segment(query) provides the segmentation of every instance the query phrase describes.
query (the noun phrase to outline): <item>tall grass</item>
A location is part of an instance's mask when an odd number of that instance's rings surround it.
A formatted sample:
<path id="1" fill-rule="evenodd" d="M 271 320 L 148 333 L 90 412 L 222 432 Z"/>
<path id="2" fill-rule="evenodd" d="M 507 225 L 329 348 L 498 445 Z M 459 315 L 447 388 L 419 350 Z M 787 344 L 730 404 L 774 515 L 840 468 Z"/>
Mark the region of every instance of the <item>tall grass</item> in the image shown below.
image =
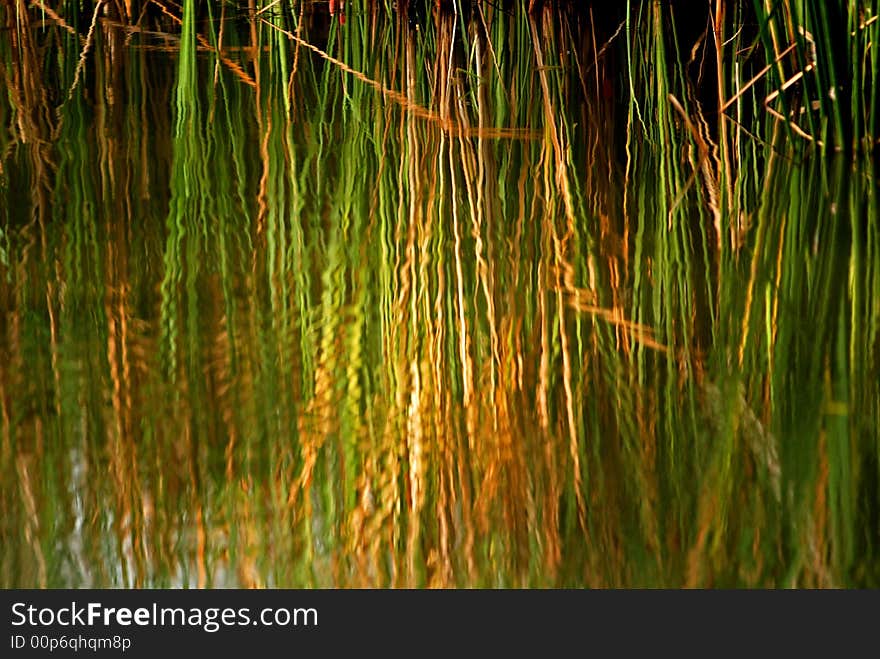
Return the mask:
<path id="1" fill-rule="evenodd" d="M 468 15 L 440 10 L 413 28 L 380 6 L 348 4 L 345 23 L 305 3 L 257 3 L 255 15 L 188 0 L 181 7 L 109 3 L 81 67 L 85 38 L 93 11 L 62 2 L 49 13 L 2 10 L 5 24 L 29 38 L 0 45 L 9 92 L 3 102 L 2 227 L 0 278 L 0 484 L 0 578 L 4 585 L 245 586 L 841 586 L 878 584 L 878 329 L 880 325 L 876 179 L 870 162 L 854 159 L 876 132 L 869 95 L 850 105 L 866 119 L 847 132 L 849 109 L 807 102 L 819 65 L 804 73 L 801 97 L 784 87 L 813 43 L 820 62 L 818 16 L 782 5 L 717 3 L 711 16 L 718 36 L 692 29 L 669 3 L 632 3 L 606 24 L 585 14 L 479 5 Z M 825 152 L 852 139 L 853 158 L 824 159 Z M 808 34 L 780 59 L 799 23 Z M 876 62 L 874 41 L 857 41 L 860 53 Z M 861 89 L 871 90 L 876 63 L 863 71 Z"/>

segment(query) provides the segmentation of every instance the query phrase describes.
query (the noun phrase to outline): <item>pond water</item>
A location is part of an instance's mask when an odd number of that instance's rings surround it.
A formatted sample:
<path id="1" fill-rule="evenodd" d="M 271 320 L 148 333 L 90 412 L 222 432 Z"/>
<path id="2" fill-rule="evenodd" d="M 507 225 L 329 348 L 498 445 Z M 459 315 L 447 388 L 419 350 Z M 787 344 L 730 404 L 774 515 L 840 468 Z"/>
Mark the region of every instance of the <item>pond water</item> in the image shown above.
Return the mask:
<path id="1" fill-rule="evenodd" d="M 476 17 L 402 20 L 350 9 L 343 22 L 316 10 L 292 22 L 270 11 L 251 20 L 185 15 L 179 32 L 159 34 L 98 20 L 83 58 L 81 42 L 56 22 L 7 29 L 1 49 L 6 90 L 0 108 L 0 587 L 246 587 L 880 586 L 880 232 L 877 181 L 870 159 L 824 155 L 769 118 L 750 133 L 733 122 L 696 121 L 698 103 L 682 80 L 625 68 L 626 35 L 591 31 L 585 20 L 493 12 Z"/>

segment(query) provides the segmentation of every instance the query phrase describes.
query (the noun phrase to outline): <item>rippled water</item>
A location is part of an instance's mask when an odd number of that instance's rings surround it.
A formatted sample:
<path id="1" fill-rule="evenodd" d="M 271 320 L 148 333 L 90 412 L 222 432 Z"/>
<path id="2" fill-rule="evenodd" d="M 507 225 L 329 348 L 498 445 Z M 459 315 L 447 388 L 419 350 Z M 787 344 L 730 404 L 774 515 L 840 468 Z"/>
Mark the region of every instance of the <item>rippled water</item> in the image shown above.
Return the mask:
<path id="1" fill-rule="evenodd" d="M 797 151 L 778 125 L 759 138 L 732 129 L 736 174 L 721 205 L 704 166 L 720 167 L 716 157 L 699 160 L 684 121 L 648 95 L 640 119 L 623 98 L 628 81 L 610 56 L 591 69 L 591 34 L 562 22 L 496 14 L 485 28 L 447 19 L 417 27 L 351 12 L 345 21 L 317 22 L 300 47 L 280 18 L 259 22 L 260 56 L 241 50 L 255 35 L 230 28 L 221 56 L 196 47 L 206 27 L 186 20 L 177 42 L 100 23 L 83 70 L 68 56 L 55 76 L 26 76 L 69 38 L 61 27 L 31 29 L 28 40 L 2 45 L 8 94 L 0 103 L 0 586 L 876 586 L 880 577 L 880 431 L 880 232 L 874 166 Z"/>

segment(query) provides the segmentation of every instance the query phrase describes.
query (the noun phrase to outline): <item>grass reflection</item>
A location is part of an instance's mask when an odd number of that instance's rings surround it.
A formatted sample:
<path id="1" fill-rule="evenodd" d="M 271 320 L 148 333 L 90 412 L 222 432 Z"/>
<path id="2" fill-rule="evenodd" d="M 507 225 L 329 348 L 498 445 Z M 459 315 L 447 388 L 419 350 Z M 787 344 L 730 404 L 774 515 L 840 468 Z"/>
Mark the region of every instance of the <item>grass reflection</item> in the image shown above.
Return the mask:
<path id="1" fill-rule="evenodd" d="M 55 78 L 28 73 L 43 52 L 80 53 L 80 40 L 60 26 L 43 29 L 31 12 L 20 43 L 0 46 L 10 93 L 0 102 L 3 212 L 0 239 L 0 584 L 7 586 L 411 586 L 415 587 L 700 586 L 869 586 L 877 584 L 880 267 L 876 178 L 871 161 L 812 150 L 785 121 L 766 120 L 755 98 L 731 121 L 713 119 L 686 59 L 693 45 L 662 3 L 633 4 L 625 33 L 601 35 L 583 14 L 484 11 L 470 16 L 438 12 L 415 28 L 375 11 L 348 11 L 345 22 L 295 11 L 267 11 L 248 21 L 185 0 L 171 48 L 159 48 L 156 35 L 98 22 L 86 71 L 69 55 Z M 844 122 L 826 123 L 826 142 Z"/>

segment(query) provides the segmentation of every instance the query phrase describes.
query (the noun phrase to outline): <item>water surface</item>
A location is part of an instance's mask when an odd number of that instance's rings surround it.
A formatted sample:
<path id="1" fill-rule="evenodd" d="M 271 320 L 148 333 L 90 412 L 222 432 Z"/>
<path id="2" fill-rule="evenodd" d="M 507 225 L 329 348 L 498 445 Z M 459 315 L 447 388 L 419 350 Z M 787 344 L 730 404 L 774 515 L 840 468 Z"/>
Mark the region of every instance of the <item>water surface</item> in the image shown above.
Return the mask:
<path id="1" fill-rule="evenodd" d="M 0 101 L 0 581 L 3 587 L 336 586 L 878 586 L 880 542 L 880 268 L 877 182 L 871 161 L 805 150 L 780 124 L 768 121 L 757 136 L 728 124 L 734 175 L 723 175 L 717 150 L 704 157 L 668 92 L 696 116 L 699 106 L 682 77 L 632 103 L 628 88 L 659 83 L 628 77 L 622 36 L 599 59 L 588 22 L 553 15 L 489 13 L 485 22 L 444 17 L 414 25 L 373 12 L 349 12 L 344 23 L 321 14 L 302 17 L 302 32 L 282 14 L 230 20 L 218 48 L 217 17 L 188 15 L 173 39 L 100 21 L 81 68 L 78 40 L 58 25 L 33 24 L 1 46 L 8 92 Z"/>

